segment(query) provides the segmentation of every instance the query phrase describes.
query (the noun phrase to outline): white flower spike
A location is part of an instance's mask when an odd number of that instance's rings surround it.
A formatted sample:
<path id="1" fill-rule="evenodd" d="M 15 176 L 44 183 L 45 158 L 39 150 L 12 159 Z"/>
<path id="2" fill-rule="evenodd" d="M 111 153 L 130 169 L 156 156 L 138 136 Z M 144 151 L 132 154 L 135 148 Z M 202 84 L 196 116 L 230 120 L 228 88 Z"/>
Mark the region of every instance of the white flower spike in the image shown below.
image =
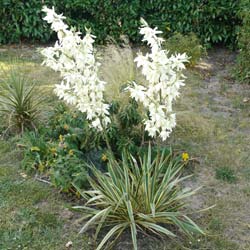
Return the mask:
<path id="1" fill-rule="evenodd" d="M 175 115 L 172 110 L 172 103 L 179 95 L 179 90 L 181 86 L 184 86 L 184 77 L 181 72 L 185 67 L 184 63 L 188 61 L 188 58 L 186 54 L 179 54 L 168 57 L 168 51 L 162 49 L 161 46 L 164 40 L 156 35 L 163 33 L 155 28 L 153 29 L 149 27 L 145 20 L 141 19 L 141 25 L 140 32 L 143 36 L 143 40 L 150 46 L 151 52 L 144 55 L 142 53 L 138 53 L 135 59 L 137 66 L 141 68 L 142 72 L 148 82 L 143 86 L 133 82 L 129 89 L 131 97 L 137 101 L 141 102 L 145 110 L 145 118 L 144 122 L 146 131 L 148 131 L 149 135 L 152 137 L 160 136 L 164 142 L 169 136 L 176 124 Z"/>
<path id="2" fill-rule="evenodd" d="M 86 30 L 86 35 L 81 39 L 80 34 L 72 29 L 69 30 L 67 25 L 62 21 L 66 18 L 62 14 L 58 15 L 52 6 L 52 10 L 44 6 L 42 10 L 46 13 L 44 20 L 51 24 L 51 28 L 57 33 L 59 40 L 55 43 L 54 47 L 50 47 L 42 50 L 42 55 L 46 58 L 42 63 L 56 71 L 59 71 L 62 77 L 62 82 L 56 85 L 55 92 L 57 96 L 68 104 L 76 106 L 78 110 L 85 113 L 92 127 L 101 130 L 110 122 L 109 113 L 109 105 L 104 102 L 103 92 L 105 88 L 106 83 L 98 78 L 98 69 L 100 65 L 95 58 L 93 45 L 95 37 L 90 32 L 90 30 Z"/>

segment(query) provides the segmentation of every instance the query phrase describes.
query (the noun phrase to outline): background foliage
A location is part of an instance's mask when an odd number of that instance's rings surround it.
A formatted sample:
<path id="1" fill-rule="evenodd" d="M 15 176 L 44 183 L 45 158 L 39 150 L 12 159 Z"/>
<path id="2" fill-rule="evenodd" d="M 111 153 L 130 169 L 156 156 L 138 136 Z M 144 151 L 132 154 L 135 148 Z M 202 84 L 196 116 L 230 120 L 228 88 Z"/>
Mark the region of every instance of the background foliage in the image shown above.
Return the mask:
<path id="1" fill-rule="evenodd" d="M 206 54 L 206 52 L 205 48 L 201 45 L 199 40 L 197 37 L 194 33 L 190 33 L 186 35 L 182 35 L 181 33 L 175 33 L 175 34 L 166 40 L 164 44 L 166 50 L 168 50 L 170 54 L 181 53 L 179 54 L 186 53 L 189 59 L 187 64 L 186 62 L 187 67 L 188 66 L 195 66 L 198 62 L 202 55 Z"/>
<path id="2" fill-rule="evenodd" d="M 239 19 L 237 15 L 238 7 L 238 0 L 214 0 L 210 1 L 202 0 L 179 0 L 175 1 L 167 0 L 119 0 L 115 1 L 111 0 L 105 0 L 101 1 L 95 0 L 66 0 L 62 1 L 56 0 L 51 1 L 47 0 L 42 1 L 36 0 L 23 1 L 15 0 L 2 0 L 0 3 L 0 13 L 1 17 L 0 24 L 0 43 L 9 43 L 18 42 L 22 40 L 37 40 L 41 42 L 46 42 L 52 39 L 53 37 L 46 23 L 42 21 L 42 15 L 41 11 L 42 5 L 46 5 L 50 7 L 54 5 L 57 12 L 63 12 L 70 24 L 75 26 L 84 33 L 84 26 L 92 28 L 93 32 L 97 37 L 99 43 L 103 43 L 110 36 L 116 40 L 120 40 L 120 35 L 127 34 L 132 42 L 138 42 L 140 38 L 138 31 L 140 17 L 144 17 L 151 26 L 158 26 L 160 30 L 164 30 L 167 36 L 172 32 L 179 32 L 185 34 L 191 32 L 196 33 L 203 43 L 207 44 L 221 42 L 229 44 L 234 44 L 236 40 L 237 26 Z"/>
<path id="3" fill-rule="evenodd" d="M 237 58 L 236 75 L 238 79 L 242 82 L 250 83 L 250 53 L 250 1 L 248 0 L 241 0 L 240 7 L 238 14 L 239 16 L 242 20 L 242 25 L 239 32 L 238 45 L 240 52 Z"/>

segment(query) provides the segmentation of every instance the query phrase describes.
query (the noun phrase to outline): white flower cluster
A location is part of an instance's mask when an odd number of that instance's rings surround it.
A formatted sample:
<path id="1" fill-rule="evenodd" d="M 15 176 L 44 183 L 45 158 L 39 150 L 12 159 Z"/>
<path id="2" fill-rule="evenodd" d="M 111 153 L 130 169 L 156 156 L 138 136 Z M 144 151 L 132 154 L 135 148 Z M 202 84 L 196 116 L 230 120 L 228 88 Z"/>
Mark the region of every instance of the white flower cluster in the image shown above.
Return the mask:
<path id="1" fill-rule="evenodd" d="M 44 20 L 51 24 L 51 28 L 58 34 L 58 40 L 53 47 L 47 48 L 41 51 L 45 57 L 44 64 L 56 71 L 60 72 L 63 79 L 61 83 L 56 85 L 55 92 L 59 98 L 64 100 L 69 104 L 76 106 L 79 111 L 86 113 L 87 119 L 91 121 L 92 126 L 100 130 L 107 125 L 110 121 L 108 109 L 109 105 L 104 103 L 103 92 L 105 88 L 105 82 L 100 80 L 97 74 L 100 63 L 96 61 L 93 50 L 94 36 L 90 34 L 90 30 L 86 30 L 86 35 L 82 38 L 80 37 L 80 33 L 68 28 L 68 26 L 63 22 L 64 16 L 55 13 L 54 8 L 50 9 L 46 7 L 43 7 L 42 11 L 46 13 Z"/>
<path id="2" fill-rule="evenodd" d="M 96 61 L 93 49 L 94 37 L 88 29 L 84 38 L 80 38 L 80 33 L 68 28 L 68 26 L 63 22 L 64 16 L 56 14 L 53 8 L 43 7 L 43 11 L 47 14 L 44 20 L 51 24 L 51 28 L 58 34 L 58 40 L 53 47 L 46 48 L 41 53 L 46 57 L 44 64 L 56 71 L 60 72 L 63 79 L 61 84 L 56 85 L 55 91 L 58 96 L 69 104 L 76 106 L 82 112 L 87 113 L 87 119 L 91 121 L 92 126 L 100 130 L 110 122 L 108 104 L 104 103 L 103 93 L 105 89 L 105 82 L 100 80 L 97 75 L 100 63 Z M 173 101 L 178 97 L 180 87 L 184 85 L 184 77 L 181 72 L 185 67 L 184 63 L 188 60 L 186 54 L 179 54 L 168 56 L 168 51 L 162 49 L 161 45 L 164 40 L 156 35 L 163 33 L 155 29 L 150 28 L 146 22 L 142 19 L 142 26 L 139 33 L 143 35 L 143 41 L 147 42 L 152 51 L 143 56 L 140 52 L 135 59 L 137 66 L 142 68 L 142 72 L 148 83 L 144 85 L 140 85 L 134 82 L 129 88 L 131 97 L 143 104 L 147 115 L 144 121 L 145 127 L 151 137 L 160 136 L 162 140 L 166 140 L 169 135 L 176 124 L 175 114 L 173 113 L 172 106 Z"/>
<path id="3" fill-rule="evenodd" d="M 160 136 L 163 141 L 169 136 L 176 123 L 176 118 L 174 112 L 173 114 L 172 105 L 173 101 L 179 96 L 179 90 L 181 86 L 184 86 L 184 77 L 181 71 L 186 68 L 184 64 L 188 59 L 186 54 L 179 54 L 168 56 L 168 51 L 162 49 L 161 45 L 164 40 L 156 35 L 163 33 L 156 28 L 154 29 L 150 28 L 146 22 L 142 20 L 142 25 L 139 33 L 143 35 L 143 41 L 147 42 L 151 49 L 151 52 L 143 56 L 142 53 L 138 53 L 135 59 L 137 66 L 142 68 L 142 73 L 148 82 L 144 86 L 133 82 L 129 89 L 131 97 L 142 103 L 147 114 L 147 118 L 144 120 L 145 128 L 151 137 Z"/>

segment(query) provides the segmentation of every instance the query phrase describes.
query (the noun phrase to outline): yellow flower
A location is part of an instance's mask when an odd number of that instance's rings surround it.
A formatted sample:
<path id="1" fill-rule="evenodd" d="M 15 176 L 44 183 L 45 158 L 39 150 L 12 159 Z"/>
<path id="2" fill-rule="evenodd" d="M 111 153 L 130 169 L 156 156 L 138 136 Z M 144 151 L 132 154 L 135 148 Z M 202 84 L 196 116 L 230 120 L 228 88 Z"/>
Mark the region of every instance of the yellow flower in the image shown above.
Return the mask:
<path id="1" fill-rule="evenodd" d="M 49 149 L 51 150 L 50 151 L 52 154 L 53 155 L 55 156 L 57 151 L 58 150 L 54 147 Z"/>
<path id="2" fill-rule="evenodd" d="M 65 130 L 69 130 L 69 126 L 67 124 L 63 124 L 65 125 L 63 126 Z"/>
<path id="3" fill-rule="evenodd" d="M 74 154 L 74 152 L 71 148 L 71 150 L 69 150 L 68 154 L 71 156 L 75 155 Z"/>
<path id="4" fill-rule="evenodd" d="M 189 160 L 189 154 L 187 152 L 183 152 L 182 155 L 182 160 L 185 162 Z"/>
<path id="5" fill-rule="evenodd" d="M 35 151 L 36 152 L 40 151 L 40 148 L 36 146 L 34 146 L 29 149 L 33 152 Z"/>
<path id="6" fill-rule="evenodd" d="M 101 160 L 105 162 L 106 160 L 107 162 L 107 158 L 106 154 L 102 154 Z"/>
<path id="7" fill-rule="evenodd" d="M 45 165 L 42 163 L 41 162 L 38 166 L 38 170 L 41 172 L 43 172 L 45 168 Z"/>
<path id="8" fill-rule="evenodd" d="M 62 135 L 60 133 L 59 137 L 59 141 L 62 142 L 64 141 L 62 140 L 64 140 Z"/>
<path id="9" fill-rule="evenodd" d="M 78 190 L 76 193 L 77 198 L 80 198 L 81 196 L 81 195 Z"/>

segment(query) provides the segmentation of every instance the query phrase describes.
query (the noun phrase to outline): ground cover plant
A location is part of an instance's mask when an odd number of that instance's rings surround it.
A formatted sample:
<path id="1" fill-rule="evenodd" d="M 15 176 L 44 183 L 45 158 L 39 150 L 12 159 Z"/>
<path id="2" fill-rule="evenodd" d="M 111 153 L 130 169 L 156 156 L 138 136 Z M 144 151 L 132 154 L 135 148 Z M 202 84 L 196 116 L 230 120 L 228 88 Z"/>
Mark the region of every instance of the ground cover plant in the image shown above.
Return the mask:
<path id="1" fill-rule="evenodd" d="M 236 177 L 234 171 L 229 168 L 225 167 L 221 167 L 216 170 L 216 178 L 218 179 L 222 179 L 220 180 L 226 181 L 230 183 L 234 183 L 236 181 Z"/>
<path id="2" fill-rule="evenodd" d="M 26 132 L 20 140 L 20 144 L 25 149 L 22 163 L 22 167 L 28 172 L 33 173 L 37 171 L 47 179 L 49 177 L 52 183 L 63 191 L 67 191 L 76 192 L 72 184 L 78 184 L 78 187 L 86 187 L 86 174 L 88 170 L 85 163 L 94 163 L 98 169 L 105 169 L 107 161 L 106 153 L 107 149 L 104 136 L 99 132 L 90 127 L 85 115 L 78 111 L 72 110 L 59 102 L 50 116 L 47 125 L 39 127 L 36 132 Z M 134 103 L 131 103 L 121 110 L 117 105 L 111 117 L 114 122 L 107 131 L 107 136 L 111 146 L 112 150 L 116 157 L 121 158 L 122 153 L 125 148 L 135 155 L 139 153 L 142 139 L 148 138 L 141 133 L 141 129 L 136 127 L 141 120 Z"/>

